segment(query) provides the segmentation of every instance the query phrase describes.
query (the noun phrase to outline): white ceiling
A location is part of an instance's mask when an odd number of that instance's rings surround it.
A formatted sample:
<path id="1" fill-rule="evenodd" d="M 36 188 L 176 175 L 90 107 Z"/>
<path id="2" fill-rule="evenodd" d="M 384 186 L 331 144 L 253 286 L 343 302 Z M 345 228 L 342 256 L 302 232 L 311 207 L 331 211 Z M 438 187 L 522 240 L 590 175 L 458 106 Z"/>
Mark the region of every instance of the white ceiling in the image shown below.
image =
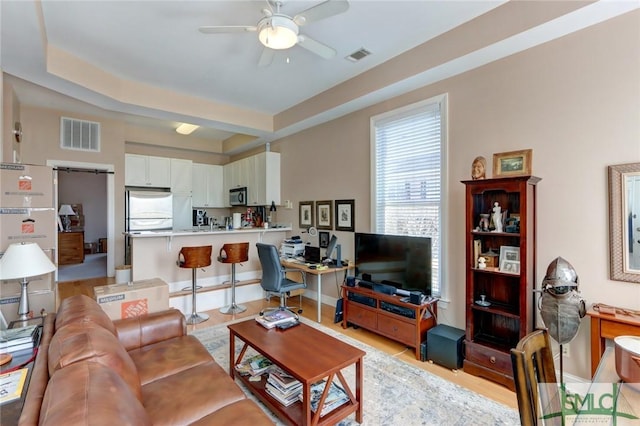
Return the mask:
<path id="1" fill-rule="evenodd" d="M 197 28 L 208 25 L 255 25 L 261 17 L 267 1 L 60 1 L 46 0 L 38 1 L 1 1 L 1 65 L 4 72 L 53 91 L 32 90 L 32 85 L 14 81 L 18 98 L 22 103 L 74 110 L 78 105 L 60 94 L 98 106 L 103 110 L 126 114 L 127 121 L 141 125 L 172 129 L 180 122 L 191 122 L 204 126 L 195 134 L 202 138 L 224 139 L 235 133 L 251 134 L 266 140 L 280 135 L 256 127 L 244 126 L 191 114 L 132 104 L 101 93 L 48 72 L 45 58 L 46 46 L 53 46 L 119 79 L 127 80 L 250 112 L 273 116 L 384 63 L 400 54 L 501 5 L 504 1 L 379 1 L 351 0 L 347 12 L 300 27 L 300 32 L 334 48 L 338 54 L 328 61 L 298 46 L 285 51 L 277 51 L 273 63 L 267 67 L 258 67 L 258 60 L 263 50 L 255 32 L 232 34 L 202 34 Z M 321 2 L 317 1 L 285 1 L 281 12 L 292 16 Z M 371 51 L 371 55 L 356 63 L 346 60 L 346 56 L 361 48 Z M 389 97 L 408 87 L 386 91 L 384 96 Z M 533 44 L 530 38 L 524 45 Z"/>

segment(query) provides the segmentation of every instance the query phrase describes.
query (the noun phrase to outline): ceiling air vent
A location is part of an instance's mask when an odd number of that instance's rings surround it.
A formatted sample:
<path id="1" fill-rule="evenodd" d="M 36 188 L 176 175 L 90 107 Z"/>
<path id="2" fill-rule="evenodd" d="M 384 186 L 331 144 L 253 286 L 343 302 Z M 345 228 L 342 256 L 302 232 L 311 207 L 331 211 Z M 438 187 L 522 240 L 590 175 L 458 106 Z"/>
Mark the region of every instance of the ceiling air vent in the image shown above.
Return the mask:
<path id="1" fill-rule="evenodd" d="M 100 152 L 100 123 L 64 117 L 61 117 L 61 148 L 66 149 L 86 151 L 96 152 Z"/>
<path id="2" fill-rule="evenodd" d="M 362 48 L 358 50 L 347 56 L 346 59 L 353 62 L 357 62 L 365 57 L 370 55 L 372 53 L 366 49 Z"/>

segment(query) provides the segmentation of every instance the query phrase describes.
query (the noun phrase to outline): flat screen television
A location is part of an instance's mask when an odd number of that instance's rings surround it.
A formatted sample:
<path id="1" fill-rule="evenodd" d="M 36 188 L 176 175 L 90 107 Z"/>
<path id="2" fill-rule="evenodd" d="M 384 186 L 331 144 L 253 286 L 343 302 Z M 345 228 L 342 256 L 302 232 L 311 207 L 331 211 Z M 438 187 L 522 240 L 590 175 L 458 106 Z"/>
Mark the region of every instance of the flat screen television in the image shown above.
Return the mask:
<path id="1" fill-rule="evenodd" d="M 421 237 L 388 235 L 365 233 L 355 233 L 355 270 L 356 278 L 374 283 L 387 284 L 408 291 L 419 291 L 425 295 L 430 296 L 432 291 L 432 242 L 430 237 Z"/>

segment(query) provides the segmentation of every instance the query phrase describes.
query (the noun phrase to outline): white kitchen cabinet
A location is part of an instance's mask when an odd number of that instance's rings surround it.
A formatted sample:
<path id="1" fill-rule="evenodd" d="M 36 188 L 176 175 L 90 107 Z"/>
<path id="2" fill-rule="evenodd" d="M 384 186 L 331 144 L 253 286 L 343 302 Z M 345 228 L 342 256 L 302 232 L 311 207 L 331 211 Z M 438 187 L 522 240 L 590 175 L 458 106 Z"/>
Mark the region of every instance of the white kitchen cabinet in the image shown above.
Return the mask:
<path id="1" fill-rule="evenodd" d="M 252 157 L 250 166 L 251 176 L 248 186 L 248 204 L 259 206 L 270 206 L 273 201 L 278 206 L 280 203 L 280 154 L 273 152 L 263 152 Z"/>
<path id="2" fill-rule="evenodd" d="M 140 155 L 136 154 L 125 154 L 125 185 L 130 186 L 169 188 L 171 187 L 171 161 L 169 158 Z"/>
<path id="3" fill-rule="evenodd" d="M 184 195 L 192 193 L 192 160 L 176 159 L 171 159 L 171 189 L 172 193 Z"/>
<path id="4" fill-rule="evenodd" d="M 221 208 L 226 206 L 227 202 L 224 191 L 223 184 L 223 166 L 193 163 L 192 168 L 192 204 L 193 208 Z"/>
<path id="5" fill-rule="evenodd" d="M 273 152 L 264 152 L 253 156 L 245 158 L 229 163 L 224 166 L 224 193 L 228 194 L 229 190 L 238 187 L 247 187 L 248 193 L 248 199 L 247 204 L 251 206 L 270 206 L 273 200 L 277 206 L 280 204 L 280 154 Z M 228 199 L 225 204 L 228 206 Z"/>

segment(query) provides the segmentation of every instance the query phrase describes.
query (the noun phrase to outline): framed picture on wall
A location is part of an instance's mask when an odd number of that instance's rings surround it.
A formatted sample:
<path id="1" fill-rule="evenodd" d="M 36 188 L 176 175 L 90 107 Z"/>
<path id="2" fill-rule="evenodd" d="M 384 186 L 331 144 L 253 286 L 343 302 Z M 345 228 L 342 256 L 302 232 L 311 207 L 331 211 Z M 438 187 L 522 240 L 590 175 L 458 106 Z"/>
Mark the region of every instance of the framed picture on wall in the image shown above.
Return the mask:
<path id="1" fill-rule="evenodd" d="M 349 231 L 353 232 L 355 228 L 355 200 L 335 200 L 335 212 L 336 224 L 335 229 L 339 231 Z"/>
<path id="2" fill-rule="evenodd" d="M 332 201 L 316 201 L 316 228 L 320 229 L 333 230 L 333 222 Z"/>
<path id="3" fill-rule="evenodd" d="M 314 201 L 303 201 L 299 203 L 299 228 L 308 228 L 314 226 Z"/>

